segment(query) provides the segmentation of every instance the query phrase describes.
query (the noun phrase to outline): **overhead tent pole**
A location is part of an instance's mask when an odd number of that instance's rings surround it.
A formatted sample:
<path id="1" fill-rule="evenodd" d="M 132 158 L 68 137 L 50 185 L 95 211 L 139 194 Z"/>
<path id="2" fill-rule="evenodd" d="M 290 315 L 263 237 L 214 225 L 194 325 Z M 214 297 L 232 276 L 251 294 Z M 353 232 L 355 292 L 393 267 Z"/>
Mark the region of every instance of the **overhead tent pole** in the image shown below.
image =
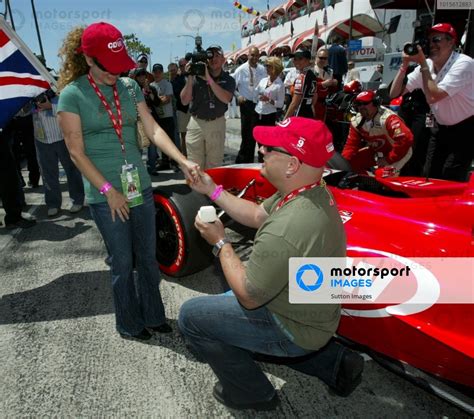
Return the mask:
<path id="1" fill-rule="evenodd" d="M 34 3 L 34 0 L 31 0 L 31 3 L 34 20 L 37 34 L 39 45 L 41 55 L 43 58 L 45 63 L 46 63 L 46 59 L 43 48 L 40 32 L 37 18 L 36 11 Z"/>
<path id="2" fill-rule="evenodd" d="M 30 62 L 33 66 L 39 73 L 51 86 L 53 90 L 57 90 L 56 81 L 46 68 L 36 56 L 30 49 L 16 33 L 1 15 L 0 17 L 0 27 L 7 35 L 16 45 L 19 49 Z"/>
<path id="3" fill-rule="evenodd" d="M 351 0 L 350 15 L 349 34 L 349 40 L 348 44 L 349 48 L 349 57 L 351 57 L 352 53 L 350 47 L 352 39 L 352 34 L 353 18 L 353 14 L 354 0 Z"/>

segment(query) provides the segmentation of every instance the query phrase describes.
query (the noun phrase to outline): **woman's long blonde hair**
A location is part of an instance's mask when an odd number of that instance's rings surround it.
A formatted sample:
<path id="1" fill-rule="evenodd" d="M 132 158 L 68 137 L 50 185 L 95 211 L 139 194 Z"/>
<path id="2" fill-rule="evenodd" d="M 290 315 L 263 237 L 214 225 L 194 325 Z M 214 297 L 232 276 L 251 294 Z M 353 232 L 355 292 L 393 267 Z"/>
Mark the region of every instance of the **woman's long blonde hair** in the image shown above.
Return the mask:
<path id="1" fill-rule="evenodd" d="M 60 91 L 67 85 L 81 76 L 88 73 L 89 67 L 83 54 L 75 51 L 81 44 L 81 39 L 85 26 L 79 26 L 72 29 L 67 35 L 63 42 L 58 54 L 61 61 L 61 68 L 59 74 L 59 78 L 58 85 Z"/>

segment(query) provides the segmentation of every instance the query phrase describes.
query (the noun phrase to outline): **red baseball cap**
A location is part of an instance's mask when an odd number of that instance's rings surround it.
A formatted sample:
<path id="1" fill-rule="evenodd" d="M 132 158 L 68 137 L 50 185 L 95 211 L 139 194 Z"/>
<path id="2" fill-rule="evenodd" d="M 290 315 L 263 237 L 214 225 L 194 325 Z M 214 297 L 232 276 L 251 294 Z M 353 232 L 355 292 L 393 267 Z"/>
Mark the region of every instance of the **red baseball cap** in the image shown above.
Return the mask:
<path id="1" fill-rule="evenodd" d="M 451 24 L 447 23 L 439 23 L 435 25 L 429 30 L 430 34 L 432 32 L 444 33 L 450 35 L 455 41 L 456 43 L 457 39 L 457 35 L 456 32 L 454 28 Z"/>
<path id="2" fill-rule="evenodd" d="M 364 91 L 358 94 L 355 99 L 354 102 L 357 103 L 368 103 L 373 102 L 373 101 L 375 98 L 375 92 L 370 90 L 368 91 Z"/>
<path id="3" fill-rule="evenodd" d="M 328 128 L 322 121 L 299 117 L 292 117 L 286 119 L 274 126 L 256 126 L 253 131 L 254 138 L 259 143 L 265 146 L 281 147 L 300 160 L 304 163 L 317 168 L 324 167 L 327 162 L 334 153 L 334 146 L 332 140 L 332 135 Z"/>
<path id="4" fill-rule="evenodd" d="M 78 49 L 78 51 L 97 60 L 107 71 L 113 74 L 119 74 L 130 70 L 136 67 L 135 63 L 128 55 L 123 37 L 120 31 L 114 26 L 108 23 L 103 22 L 99 22 L 89 25 L 84 31 L 81 40 L 81 45 Z"/>

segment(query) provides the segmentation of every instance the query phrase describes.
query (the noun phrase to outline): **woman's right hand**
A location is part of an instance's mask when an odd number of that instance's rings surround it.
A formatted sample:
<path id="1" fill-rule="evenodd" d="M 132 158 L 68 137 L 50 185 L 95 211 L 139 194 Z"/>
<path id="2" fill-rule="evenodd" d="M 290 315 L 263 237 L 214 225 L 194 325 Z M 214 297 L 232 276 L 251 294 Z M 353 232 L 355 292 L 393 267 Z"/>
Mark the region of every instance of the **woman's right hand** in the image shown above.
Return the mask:
<path id="1" fill-rule="evenodd" d="M 115 217 L 117 213 L 122 222 L 124 222 L 129 219 L 129 214 L 130 210 L 128 206 L 128 201 L 122 193 L 118 192 L 115 188 L 111 188 L 106 194 L 107 201 L 110 208 L 113 222 L 115 222 Z"/>
<path id="2" fill-rule="evenodd" d="M 210 196 L 215 191 L 216 185 L 212 178 L 206 173 L 199 168 L 197 180 L 196 179 L 194 183 L 190 183 L 189 186 L 194 190 L 202 194 Z"/>

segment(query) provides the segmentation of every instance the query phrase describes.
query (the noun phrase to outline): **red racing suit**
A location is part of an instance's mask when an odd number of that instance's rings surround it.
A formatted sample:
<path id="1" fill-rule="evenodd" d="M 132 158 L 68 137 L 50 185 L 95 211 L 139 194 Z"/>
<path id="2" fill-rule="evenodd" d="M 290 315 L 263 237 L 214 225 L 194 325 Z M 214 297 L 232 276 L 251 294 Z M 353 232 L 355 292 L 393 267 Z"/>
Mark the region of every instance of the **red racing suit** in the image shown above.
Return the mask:
<path id="1" fill-rule="evenodd" d="M 413 134 L 400 117 L 392 111 L 380 105 L 378 112 L 372 120 L 364 120 L 359 112 L 351 121 L 349 133 L 346 143 L 342 152 L 342 156 L 349 161 L 354 171 L 359 172 L 367 170 L 376 165 L 376 154 L 381 152 L 389 165 L 393 165 L 400 169 L 409 159 L 413 142 Z"/>

